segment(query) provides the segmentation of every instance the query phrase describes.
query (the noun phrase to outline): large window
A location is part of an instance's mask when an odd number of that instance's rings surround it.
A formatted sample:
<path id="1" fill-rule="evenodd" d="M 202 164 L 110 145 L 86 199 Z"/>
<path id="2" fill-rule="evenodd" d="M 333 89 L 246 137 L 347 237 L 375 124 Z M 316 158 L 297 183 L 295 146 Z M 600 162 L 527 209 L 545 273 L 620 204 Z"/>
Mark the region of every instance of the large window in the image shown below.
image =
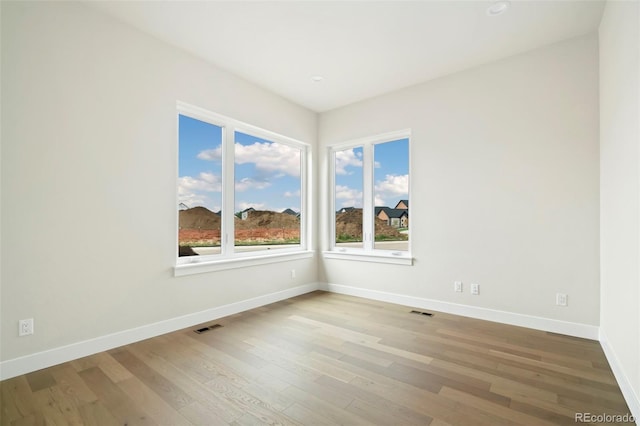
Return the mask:
<path id="1" fill-rule="evenodd" d="M 332 239 L 334 252 L 340 253 L 363 254 L 371 253 L 380 256 L 390 256 L 409 257 L 410 248 L 409 233 L 410 222 L 409 205 L 409 178 L 410 172 L 409 131 L 402 131 L 356 141 L 331 148 L 331 158 L 333 182 L 332 200 L 333 230 Z"/>
<path id="2" fill-rule="evenodd" d="M 273 254 L 300 251 L 306 248 L 305 218 L 307 154 L 308 148 L 306 144 L 215 114 L 180 103 L 178 109 L 179 168 L 178 185 L 178 265 L 220 260 L 224 261 Z"/>
<path id="3" fill-rule="evenodd" d="M 237 251 L 252 251 L 281 249 L 300 244 L 301 180 L 301 148 L 274 142 L 245 133 L 236 131 L 234 148 L 235 166 L 235 247 Z"/>

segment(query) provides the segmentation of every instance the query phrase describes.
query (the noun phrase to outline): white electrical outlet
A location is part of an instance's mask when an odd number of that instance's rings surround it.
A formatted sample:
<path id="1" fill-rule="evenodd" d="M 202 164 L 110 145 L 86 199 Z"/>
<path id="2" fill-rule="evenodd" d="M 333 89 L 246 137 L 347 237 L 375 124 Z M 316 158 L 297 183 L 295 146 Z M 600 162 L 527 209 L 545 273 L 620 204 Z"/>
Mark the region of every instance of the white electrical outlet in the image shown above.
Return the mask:
<path id="1" fill-rule="evenodd" d="M 457 292 L 462 292 L 463 290 L 463 283 L 460 281 L 455 281 L 454 284 L 454 291 Z"/>
<path id="2" fill-rule="evenodd" d="M 296 277 L 296 271 L 295 269 L 291 269 L 291 279 L 295 279 Z"/>
<path id="3" fill-rule="evenodd" d="M 568 298 L 567 294 L 559 293 L 557 293 L 556 296 L 556 305 L 561 306 L 568 306 Z"/>
<path id="4" fill-rule="evenodd" d="M 34 334 L 34 321 L 32 318 L 30 319 L 19 320 L 19 336 L 24 336 Z"/>
<path id="5" fill-rule="evenodd" d="M 471 294 L 474 295 L 479 295 L 480 290 L 479 289 L 479 284 L 475 283 L 471 283 Z"/>

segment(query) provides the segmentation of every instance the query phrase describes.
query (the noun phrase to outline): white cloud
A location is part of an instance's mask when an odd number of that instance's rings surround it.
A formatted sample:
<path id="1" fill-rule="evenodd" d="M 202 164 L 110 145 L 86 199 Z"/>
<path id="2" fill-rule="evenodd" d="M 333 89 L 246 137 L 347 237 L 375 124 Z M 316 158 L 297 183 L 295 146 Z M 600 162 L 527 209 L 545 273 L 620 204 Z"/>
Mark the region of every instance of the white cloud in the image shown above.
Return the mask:
<path id="1" fill-rule="evenodd" d="M 335 193 L 336 201 L 340 203 L 338 207 L 362 207 L 362 191 L 344 186 L 340 185 L 336 185 Z"/>
<path id="2" fill-rule="evenodd" d="M 196 191 L 213 192 L 221 192 L 222 188 L 222 184 L 221 177 L 212 173 L 202 172 L 197 177 L 185 176 L 178 179 L 178 191 L 184 193 Z"/>
<path id="3" fill-rule="evenodd" d="M 204 206 L 213 211 L 221 210 L 219 205 L 214 205 L 212 199 L 208 194 L 215 193 L 220 193 L 222 188 L 220 176 L 211 173 L 203 172 L 196 177 L 188 176 L 179 177 L 178 182 L 178 195 L 179 203 L 183 203 L 190 207 Z"/>
<path id="4" fill-rule="evenodd" d="M 178 199 L 179 203 L 183 203 L 190 208 L 200 206 L 206 206 L 212 202 L 206 195 L 199 193 L 190 192 L 188 193 L 184 193 L 180 194 Z"/>
<path id="5" fill-rule="evenodd" d="M 203 160 L 213 161 L 217 161 L 221 160 L 222 154 L 222 146 L 220 145 L 214 149 L 210 149 L 202 151 L 197 154 L 197 158 Z"/>
<path id="6" fill-rule="evenodd" d="M 266 204 L 262 203 L 256 203 L 241 202 L 237 203 L 237 211 L 243 211 L 249 208 L 253 208 L 256 210 L 265 210 L 265 208 Z"/>
<path id="7" fill-rule="evenodd" d="M 409 175 L 386 175 L 384 181 L 378 181 L 375 186 L 375 205 L 379 206 L 388 205 L 392 208 L 401 199 L 408 197 L 409 179 Z M 392 205 L 387 204 L 387 200 Z"/>
<path id="8" fill-rule="evenodd" d="M 272 186 L 270 182 L 262 180 L 257 180 L 247 177 L 235 182 L 235 190 L 238 192 L 243 192 L 252 189 L 263 189 Z"/>
<path id="9" fill-rule="evenodd" d="M 235 162 L 239 164 L 254 163 L 257 170 L 270 173 L 277 172 L 296 177 L 300 176 L 300 150 L 289 146 L 276 143 L 263 143 L 257 142 L 251 145 L 235 144 Z"/>
<path id="10" fill-rule="evenodd" d="M 287 190 L 284 194 L 284 197 L 299 197 L 300 195 L 300 190 L 298 190 L 294 192 L 288 191 Z"/>
<path id="11" fill-rule="evenodd" d="M 354 152 L 354 149 L 350 149 L 346 150 L 338 151 L 335 154 L 335 170 L 336 174 L 341 175 L 345 175 L 350 174 L 346 171 L 346 167 L 362 167 L 362 154 Z"/>

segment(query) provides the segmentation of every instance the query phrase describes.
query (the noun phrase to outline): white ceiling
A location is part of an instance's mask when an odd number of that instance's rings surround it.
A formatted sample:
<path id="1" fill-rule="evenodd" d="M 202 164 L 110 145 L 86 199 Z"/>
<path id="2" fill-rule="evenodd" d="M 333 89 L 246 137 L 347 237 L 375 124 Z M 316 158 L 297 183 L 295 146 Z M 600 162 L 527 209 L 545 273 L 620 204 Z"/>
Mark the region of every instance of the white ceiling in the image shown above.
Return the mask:
<path id="1" fill-rule="evenodd" d="M 126 1 L 88 2 L 93 6 L 158 38 L 188 51 L 218 66 L 314 111 L 322 112 L 488 62 L 597 30 L 604 6 L 604 2 L 585 0 L 561 1 L 512 1 L 511 8 L 501 16 L 489 17 L 485 12 L 491 1 L 444 1 L 256 1 Z M 317 74 L 325 79 L 318 84 L 310 79 Z"/>

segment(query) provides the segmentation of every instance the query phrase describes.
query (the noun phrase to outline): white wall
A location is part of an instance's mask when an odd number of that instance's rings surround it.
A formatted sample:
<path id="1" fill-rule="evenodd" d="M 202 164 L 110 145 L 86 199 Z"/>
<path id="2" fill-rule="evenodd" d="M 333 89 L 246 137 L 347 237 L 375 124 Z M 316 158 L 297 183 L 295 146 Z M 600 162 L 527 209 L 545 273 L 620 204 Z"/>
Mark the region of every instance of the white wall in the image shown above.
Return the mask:
<path id="1" fill-rule="evenodd" d="M 598 54 L 597 36 L 593 34 L 526 53 L 322 114 L 319 121 L 319 144 L 324 158 L 321 165 L 320 194 L 326 194 L 327 146 L 351 139 L 407 128 L 412 128 L 411 220 L 414 266 L 360 264 L 356 267 L 348 261 L 324 259 L 321 268 L 321 280 L 362 290 L 372 290 L 592 326 L 599 323 Z M 557 291 L 569 294 L 569 307 L 559 307 L 554 304 Z M 481 295 L 471 296 L 468 289 L 471 282 L 480 283 Z M 463 280 L 465 293 L 453 293 L 453 280 Z M 329 213 L 325 195 L 320 206 L 326 224 Z"/>
<path id="2" fill-rule="evenodd" d="M 2 217 L 1 360 L 5 361 L 50 349 L 314 282 L 317 277 L 316 259 L 176 278 L 172 276 L 176 247 L 176 188 L 177 160 L 176 100 L 181 100 L 315 145 L 316 115 L 164 43 L 136 31 L 79 3 L 2 2 Z M 17 320 L 34 317 L 36 335 L 17 338 Z M 290 280 L 289 269 L 297 269 L 297 279 Z"/>
<path id="3" fill-rule="evenodd" d="M 601 219 L 601 333 L 605 349 L 621 386 L 635 415 L 640 419 L 640 74 L 640 7 L 638 2 L 608 1 L 600 26 L 600 120 Z"/>

